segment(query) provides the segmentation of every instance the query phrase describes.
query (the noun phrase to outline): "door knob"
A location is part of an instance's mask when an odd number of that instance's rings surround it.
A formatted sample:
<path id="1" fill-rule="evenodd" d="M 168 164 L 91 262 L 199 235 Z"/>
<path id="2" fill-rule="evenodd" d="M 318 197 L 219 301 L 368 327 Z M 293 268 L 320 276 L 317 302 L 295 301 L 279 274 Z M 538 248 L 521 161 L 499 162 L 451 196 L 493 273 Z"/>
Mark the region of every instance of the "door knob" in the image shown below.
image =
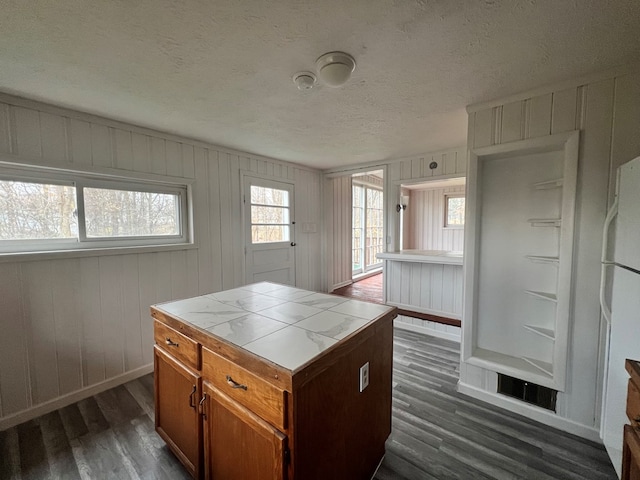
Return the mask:
<path id="1" fill-rule="evenodd" d="M 290 245 L 295 247 L 296 245 L 296 243 L 295 242 L 291 242 Z"/>

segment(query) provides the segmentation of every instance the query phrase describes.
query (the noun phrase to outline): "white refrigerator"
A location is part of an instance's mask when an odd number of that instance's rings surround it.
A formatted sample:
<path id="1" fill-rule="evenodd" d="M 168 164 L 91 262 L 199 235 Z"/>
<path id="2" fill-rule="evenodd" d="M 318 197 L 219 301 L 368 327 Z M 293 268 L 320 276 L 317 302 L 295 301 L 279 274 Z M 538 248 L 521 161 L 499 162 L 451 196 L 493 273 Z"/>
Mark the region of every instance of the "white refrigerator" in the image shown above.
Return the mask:
<path id="1" fill-rule="evenodd" d="M 601 290 L 601 298 L 603 314 L 609 324 L 608 361 L 605 370 L 601 435 L 606 448 L 619 477 L 622 460 L 623 425 L 628 422 L 626 414 L 626 403 L 628 376 L 625 367 L 625 358 L 640 360 L 640 157 L 619 167 L 616 200 L 609 213 L 605 226 L 603 252 L 603 270 Z M 607 258 L 607 241 L 610 225 L 615 227 L 615 240 L 612 258 Z M 611 291 L 611 306 L 607 306 L 605 296 L 607 278 L 612 278 Z M 605 274 L 609 268 L 614 270 L 612 276 Z"/>

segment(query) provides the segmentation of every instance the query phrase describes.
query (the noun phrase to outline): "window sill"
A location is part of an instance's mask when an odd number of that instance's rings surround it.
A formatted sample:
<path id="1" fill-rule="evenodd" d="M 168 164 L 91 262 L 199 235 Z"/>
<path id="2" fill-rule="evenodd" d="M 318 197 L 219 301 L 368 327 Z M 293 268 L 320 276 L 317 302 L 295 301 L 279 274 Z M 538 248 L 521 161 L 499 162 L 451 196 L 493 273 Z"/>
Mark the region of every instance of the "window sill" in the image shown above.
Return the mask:
<path id="1" fill-rule="evenodd" d="M 24 252 L 16 253 L 0 253 L 0 263 L 35 261 L 54 260 L 70 258 L 77 258 L 101 256 L 123 255 L 175 251 L 191 250 L 199 248 L 195 243 L 180 243 L 178 244 L 152 245 L 117 247 L 86 248 L 69 250 L 45 251 Z"/>

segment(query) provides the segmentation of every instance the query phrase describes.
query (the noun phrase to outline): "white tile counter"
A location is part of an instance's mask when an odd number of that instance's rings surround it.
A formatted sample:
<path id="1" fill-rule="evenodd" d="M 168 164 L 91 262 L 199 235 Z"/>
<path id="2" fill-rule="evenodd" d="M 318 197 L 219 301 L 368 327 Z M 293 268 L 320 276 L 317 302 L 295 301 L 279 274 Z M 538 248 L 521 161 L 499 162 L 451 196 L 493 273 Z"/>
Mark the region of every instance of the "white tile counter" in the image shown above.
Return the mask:
<path id="1" fill-rule="evenodd" d="M 262 282 L 234 289 L 187 299 L 159 304 L 153 307 L 181 321 L 208 332 L 217 337 L 292 371 L 296 370 L 338 342 L 382 316 L 391 312 L 393 307 L 378 305 L 333 295 L 323 294 L 267 282 Z"/>

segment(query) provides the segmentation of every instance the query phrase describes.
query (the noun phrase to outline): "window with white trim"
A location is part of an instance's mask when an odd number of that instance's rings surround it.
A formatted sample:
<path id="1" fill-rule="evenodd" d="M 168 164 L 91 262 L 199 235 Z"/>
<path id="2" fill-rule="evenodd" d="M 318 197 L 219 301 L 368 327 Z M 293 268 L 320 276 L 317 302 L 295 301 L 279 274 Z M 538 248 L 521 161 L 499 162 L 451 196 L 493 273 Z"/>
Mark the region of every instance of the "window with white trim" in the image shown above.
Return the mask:
<path id="1" fill-rule="evenodd" d="M 157 182 L 117 179 L 97 175 L 32 170 L 0 171 L 0 252 L 13 253 L 154 245 L 188 243 L 187 206 L 187 185 L 168 184 Z"/>
<path id="2" fill-rule="evenodd" d="M 464 228 L 465 212 L 465 195 L 460 195 L 452 194 L 450 195 L 445 195 L 445 205 L 444 220 L 445 218 L 444 227 L 447 228 Z"/>

